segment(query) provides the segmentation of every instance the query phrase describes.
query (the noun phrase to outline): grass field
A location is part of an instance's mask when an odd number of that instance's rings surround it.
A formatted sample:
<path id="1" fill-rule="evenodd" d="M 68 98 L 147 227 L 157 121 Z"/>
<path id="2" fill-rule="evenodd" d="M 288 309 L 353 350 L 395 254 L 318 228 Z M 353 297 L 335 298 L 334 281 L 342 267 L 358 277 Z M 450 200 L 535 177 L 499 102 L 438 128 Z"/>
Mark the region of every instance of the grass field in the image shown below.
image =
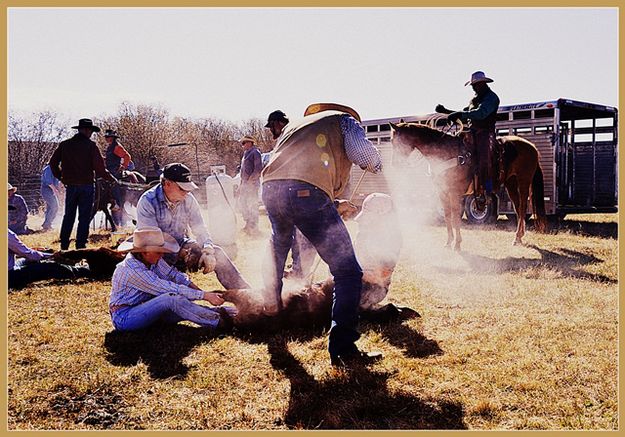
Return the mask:
<path id="1" fill-rule="evenodd" d="M 123 335 L 112 330 L 107 306 L 110 283 L 98 282 L 39 283 L 8 295 L 8 429 L 482 429 L 614 430 L 618 428 L 617 379 L 618 317 L 617 214 L 568 216 L 558 233 L 536 234 L 530 227 L 523 247 L 512 247 L 513 231 L 504 221 L 487 228 L 463 227 L 463 252 L 457 253 L 443 249 L 446 234 L 443 226 L 424 226 L 406 233 L 400 264 L 395 272 L 388 300 L 417 310 L 422 317 L 388 325 L 361 324 L 360 348 L 383 351 L 385 359 L 365 369 L 350 371 L 332 369 L 326 349 L 327 333 L 302 330 L 284 332 L 278 335 L 236 333 L 218 336 L 187 323 Z M 269 228 L 266 217 L 261 216 L 263 238 L 240 237 L 237 265 L 253 284 L 259 284 L 259 270 Z M 54 233 L 25 236 L 27 244 L 59 247 Z M 194 274 L 194 280 L 207 288 L 220 288 L 213 275 Z M 110 240 L 102 234 L 94 245 L 110 244 Z M 327 274 L 319 269 L 316 276 L 320 280 Z"/>

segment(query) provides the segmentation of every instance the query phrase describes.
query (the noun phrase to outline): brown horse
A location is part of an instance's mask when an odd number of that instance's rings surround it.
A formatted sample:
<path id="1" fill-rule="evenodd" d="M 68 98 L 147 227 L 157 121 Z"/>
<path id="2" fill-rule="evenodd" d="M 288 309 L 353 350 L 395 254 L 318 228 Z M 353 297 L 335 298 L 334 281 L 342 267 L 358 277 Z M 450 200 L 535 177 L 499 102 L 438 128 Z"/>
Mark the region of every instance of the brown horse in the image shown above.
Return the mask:
<path id="1" fill-rule="evenodd" d="M 434 183 L 440 187 L 440 199 L 443 206 L 448 235 L 446 247 L 450 247 L 454 241 L 455 228 L 455 250 L 460 251 L 461 236 L 460 229 L 462 197 L 471 190 L 475 164 L 467 153 L 467 147 L 460 136 L 451 135 L 418 123 L 391 123 L 393 134 L 392 142 L 395 153 L 406 159 L 415 148 L 430 162 L 433 171 Z M 517 229 L 514 244 L 522 244 L 522 238 L 525 233 L 525 220 L 531 187 L 532 197 L 532 205 L 536 218 L 535 222 L 537 230 L 544 231 L 546 222 L 544 195 L 543 173 L 539 163 L 538 151 L 533 143 L 517 136 L 497 137 L 503 151 L 503 183 L 513 203 L 517 217 Z"/>

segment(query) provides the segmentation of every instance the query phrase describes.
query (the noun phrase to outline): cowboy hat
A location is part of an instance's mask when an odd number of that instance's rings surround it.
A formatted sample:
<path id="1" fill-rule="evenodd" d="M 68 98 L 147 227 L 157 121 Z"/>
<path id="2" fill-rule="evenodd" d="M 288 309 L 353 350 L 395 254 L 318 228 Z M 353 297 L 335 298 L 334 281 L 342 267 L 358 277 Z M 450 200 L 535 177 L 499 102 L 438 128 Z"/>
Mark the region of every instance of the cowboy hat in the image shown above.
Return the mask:
<path id="1" fill-rule="evenodd" d="M 17 191 L 17 187 L 12 186 L 9 182 L 8 184 L 8 191 L 11 192 L 15 193 Z"/>
<path id="2" fill-rule="evenodd" d="M 289 124 L 289 120 L 287 116 L 283 111 L 279 110 L 275 110 L 269 114 L 266 125 L 264 127 L 269 129 L 271 122 L 276 121 L 281 121 Z"/>
<path id="3" fill-rule="evenodd" d="M 180 247 L 176 241 L 171 235 L 164 233 L 157 227 L 145 227 L 140 229 L 136 229 L 133 233 L 133 235 L 119 245 L 117 250 L 123 252 L 129 251 L 132 252 L 149 252 L 172 253 L 177 253 L 180 249 Z"/>
<path id="4" fill-rule="evenodd" d="M 251 143 L 255 144 L 255 139 L 253 137 L 246 135 L 247 136 L 243 136 L 239 141 L 241 144 L 245 142 L 253 142 Z"/>
<path id="5" fill-rule="evenodd" d="M 378 219 L 382 216 L 394 211 L 394 205 L 392 199 L 389 195 L 382 193 L 371 193 L 364 199 L 361 211 L 354 219 L 357 222 L 366 217 Z"/>
<path id="6" fill-rule="evenodd" d="M 72 129 L 89 128 L 93 130 L 95 132 L 100 132 L 101 129 L 97 126 L 94 125 L 92 119 L 88 119 L 84 118 L 86 119 L 80 119 L 78 125 L 76 126 L 72 126 Z"/>
<path id="7" fill-rule="evenodd" d="M 104 137 L 109 137 L 120 138 L 116 131 L 112 129 L 106 129 L 104 135 Z"/>
<path id="8" fill-rule="evenodd" d="M 339 111 L 344 112 L 350 115 L 354 118 L 359 122 L 361 122 L 361 119 L 358 113 L 353 109 L 347 106 L 339 104 L 333 103 L 315 103 L 309 105 L 304 112 L 304 116 L 315 114 L 319 112 L 330 110 Z"/>
<path id="9" fill-rule="evenodd" d="M 471 75 L 471 79 L 465 83 L 465 87 L 466 86 L 470 84 L 472 85 L 479 82 L 484 82 L 488 83 L 493 82 L 493 80 L 487 77 L 483 71 L 476 71 Z"/>

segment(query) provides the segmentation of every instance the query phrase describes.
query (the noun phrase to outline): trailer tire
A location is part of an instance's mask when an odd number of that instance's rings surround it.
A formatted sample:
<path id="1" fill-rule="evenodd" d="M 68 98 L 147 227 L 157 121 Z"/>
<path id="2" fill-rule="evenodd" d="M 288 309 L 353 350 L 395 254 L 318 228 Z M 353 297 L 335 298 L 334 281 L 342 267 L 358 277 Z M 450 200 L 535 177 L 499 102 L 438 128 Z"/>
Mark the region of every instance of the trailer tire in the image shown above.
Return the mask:
<path id="1" fill-rule="evenodd" d="M 468 222 L 473 225 L 480 225 L 491 224 L 495 222 L 498 215 L 497 211 L 498 198 L 494 195 L 488 196 L 485 208 L 482 212 L 477 207 L 475 198 L 473 194 L 465 196 L 464 209 Z"/>

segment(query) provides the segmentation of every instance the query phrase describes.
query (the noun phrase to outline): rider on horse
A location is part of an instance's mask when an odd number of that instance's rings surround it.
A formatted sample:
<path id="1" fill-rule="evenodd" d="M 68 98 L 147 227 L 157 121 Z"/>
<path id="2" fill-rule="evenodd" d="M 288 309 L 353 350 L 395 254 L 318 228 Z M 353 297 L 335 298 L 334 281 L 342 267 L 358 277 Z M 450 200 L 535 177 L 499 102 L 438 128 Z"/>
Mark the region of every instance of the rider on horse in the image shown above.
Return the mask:
<path id="1" fill-rule="evenodd" d="M 127 169 L 131 161 L 131 156 L 128 151 L 124 148 L 118 140 L 119 136 L 115 130 L 107 129 L 104 135 L 107 146 L 105 158 L 105 165 L 108 171 L 118 179 L 122 179 L 122 172 Z M 114 211 L 118 211 L 123 205 L 122 193 L 120 188 L 116 183 L 112 188 L 112 194 L 116 204 L 111 210 Z"/>
<path id="2" fill-rule="evenodd" d="M 490 194 L 497 188 L 494 186 L 492 165 L 494 149 L 497 145 L 495 128 L 496 116 L 500 100 L 487 84 L 494 81 L 489 78 L 481 71 L 477 71 L 472 74 L 471 78 L 465 85 L 471 85 L 475 93 L 468 106 L 461 111 L 450 111 L 440 104 L 436 105 L 436 112 L 448 114 L 448 120 L 453 121 L 460 120 L 464 122 L 469 122 L 469 135 L 465 137 L 465 141 L 471 149 L 476 151 L 477 158 L 477 165 L 476 172 L 477 180 L 474 185 L 477 204 L 478 208 L 483 209 L 486 203 L 486 194 Z M 497 153 L 500 162 L 502 153 Z M 498 175 L 496 183 L 500 183 Z M 499 164 L 500 172 L 503 167 Z"/>

